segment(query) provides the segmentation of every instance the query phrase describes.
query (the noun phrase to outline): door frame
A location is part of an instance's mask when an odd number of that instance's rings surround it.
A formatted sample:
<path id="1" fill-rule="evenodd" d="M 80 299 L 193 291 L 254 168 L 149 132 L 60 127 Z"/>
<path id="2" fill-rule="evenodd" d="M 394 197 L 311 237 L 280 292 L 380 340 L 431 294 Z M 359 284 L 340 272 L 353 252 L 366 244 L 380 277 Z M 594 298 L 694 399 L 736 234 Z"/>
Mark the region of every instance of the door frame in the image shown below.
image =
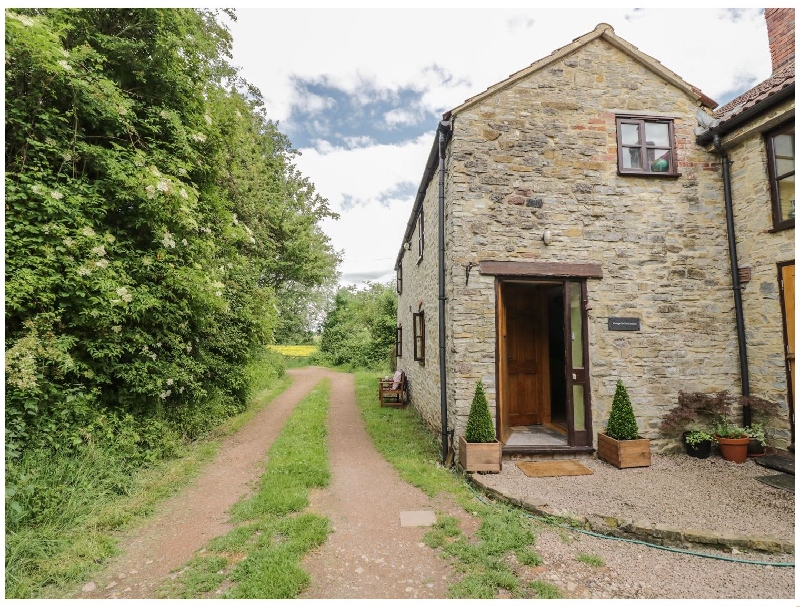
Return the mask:
<path id="1" fill-rule="evenodd" d="M 503 285 L 513 282 L 527 284 L 531 286 L 561 284 L 564 295 L 564 355 L 565 364 L 564 369 L 566 385 L 566 408 L 569 446 L 593 447 L 592 411 L 589 352 L 587 277 L 578 276 L 538 276 L 500 275 L 495 277 L 495 335 L 496 341 L 495 356 L 496 390 L 496 435 L 503 444 L 507 439 L 508 429 L 503 426 L 503 418 L 508 400 L 508 386 L 505 342 L 503 335 L 507 320 L 503 291 Z M 578 378 L 579 384 L 584 386 L 584 406 L 585 430 L 578 432 L 582 445 L 575 445 L 576 435 L 574 429 L 574 414 L 572 366 L 570 295 L 568 286 L 577 285 L 580 290 L 583 361 L 582 377 Z"/>
<path id="2" fill-rule="evenodd" d="M 781 318 L 783 341 L 783 355 L 785 363 L 785 367 L 787 383 L 787 403 L 789 410 L 789 419 L 791 434 L 791 444 L 795 444 L 795 425 L 794 402 L 794 390 L 793 392 L 794 378 L 788 356 L 788 333 L 787 318 L 785 302 L 786 297 L 784 287 L 783 271 L 786 266 L 795 266 L 795 260 L 781 262 L 777 264 L 781 312 Z"/>

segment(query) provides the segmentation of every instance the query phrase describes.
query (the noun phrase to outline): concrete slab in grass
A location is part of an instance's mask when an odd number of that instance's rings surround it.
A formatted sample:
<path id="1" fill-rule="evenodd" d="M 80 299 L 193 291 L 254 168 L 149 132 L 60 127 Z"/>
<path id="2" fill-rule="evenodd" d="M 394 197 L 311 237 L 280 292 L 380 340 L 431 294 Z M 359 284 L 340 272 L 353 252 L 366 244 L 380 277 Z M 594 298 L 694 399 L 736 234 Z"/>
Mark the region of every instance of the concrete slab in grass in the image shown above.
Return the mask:
<path id="1" fill-rule="evenodd" d="M 422 527 L 433 526 L 436 522 L 436 514 L 432 511 L 400 511 L 400 527 Z"/>

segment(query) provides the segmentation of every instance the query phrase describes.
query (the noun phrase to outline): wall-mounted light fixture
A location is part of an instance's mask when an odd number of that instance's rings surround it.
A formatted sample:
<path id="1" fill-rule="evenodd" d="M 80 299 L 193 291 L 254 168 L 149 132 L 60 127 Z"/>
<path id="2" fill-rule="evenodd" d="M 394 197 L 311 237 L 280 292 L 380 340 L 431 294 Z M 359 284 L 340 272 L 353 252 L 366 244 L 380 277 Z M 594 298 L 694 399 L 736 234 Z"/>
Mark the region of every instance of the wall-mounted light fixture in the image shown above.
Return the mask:
<path id="1" fill-rule="evenodd" d="M 468 285 L 469 276 L 472 268 L 478 266 L 479 264 L 473 262 L 469 262 L 466 264 L 464 264 L 466 278 L 465 285 Z"/>
<path id="2" fill-rule="evenodd" d="M 411 247 L 411 243 L 409 241 L 405 241 L 407 242 L 404 242 L 403 247 L 405 251 L 410 251 Z"/>
<path id="3" fill-rule="evenodd" d="M 552 237 L 551 232 L 549 229 L 545 229 L 542 236 L 542 239 L 545 245 L 550 245 L 552 241 Z"/>

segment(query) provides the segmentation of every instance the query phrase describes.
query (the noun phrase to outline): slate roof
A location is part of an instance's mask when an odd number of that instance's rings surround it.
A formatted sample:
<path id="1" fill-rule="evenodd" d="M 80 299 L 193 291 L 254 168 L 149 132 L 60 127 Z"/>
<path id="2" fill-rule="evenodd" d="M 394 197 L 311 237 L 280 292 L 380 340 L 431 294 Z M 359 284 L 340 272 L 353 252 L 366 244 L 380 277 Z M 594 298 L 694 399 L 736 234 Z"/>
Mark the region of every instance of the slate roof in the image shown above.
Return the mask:
<path id="1" fill-rule="evenodd" d="M 748 109 L 764 101 L 795 83 L 794 61 L 777 70 L 767 79 L 726 104 L 714 110 L 713 116 L 720 121 L 720 125 L 732 119 Z"/>

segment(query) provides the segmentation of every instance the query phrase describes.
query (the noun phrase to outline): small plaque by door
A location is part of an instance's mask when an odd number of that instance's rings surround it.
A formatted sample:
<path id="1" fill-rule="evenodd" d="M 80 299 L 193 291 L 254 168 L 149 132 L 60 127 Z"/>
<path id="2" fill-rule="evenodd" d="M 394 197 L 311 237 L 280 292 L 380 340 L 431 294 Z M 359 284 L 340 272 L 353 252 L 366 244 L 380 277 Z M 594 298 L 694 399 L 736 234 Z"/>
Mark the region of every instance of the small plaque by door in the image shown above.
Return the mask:
<path id="1" fill-rule="evenodd" d="M 612 331 L 640 331 L 640 319 L 631 317 L 609 317 L 608 322 L 608 329 Z"/>

